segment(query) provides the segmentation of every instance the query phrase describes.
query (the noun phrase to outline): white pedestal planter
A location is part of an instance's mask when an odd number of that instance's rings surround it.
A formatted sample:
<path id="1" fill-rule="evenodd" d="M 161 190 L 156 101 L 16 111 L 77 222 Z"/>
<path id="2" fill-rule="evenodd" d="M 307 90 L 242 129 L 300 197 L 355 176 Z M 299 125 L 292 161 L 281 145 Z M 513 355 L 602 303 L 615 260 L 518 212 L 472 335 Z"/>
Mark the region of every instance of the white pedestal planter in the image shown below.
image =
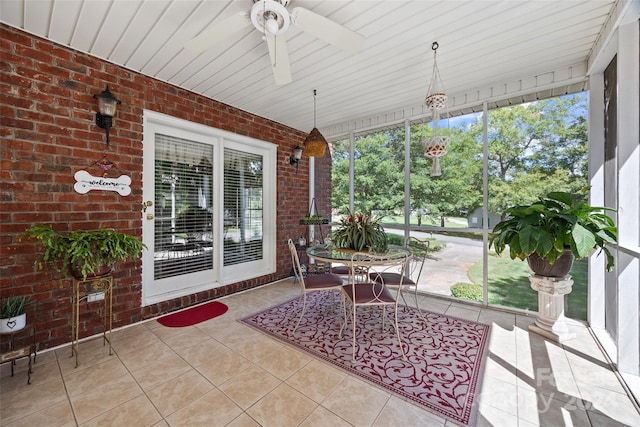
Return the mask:
<path id="1" fill-rule="evenodd" d="M 538 316 L 534 324 L 529 326 L 529 330 L 544 336 L 557 342 L 562 342 L 570 339 L 575 338 L 576 334 L 568 329 L 565 319 L 564 312 L 564 296 L 572 291 L 573 280 L 570 275 L 562 277 L 548 277 L 535 275 L 531 274 L 529 278 L 531 283 L 531 287 L 538 292 Z"/>

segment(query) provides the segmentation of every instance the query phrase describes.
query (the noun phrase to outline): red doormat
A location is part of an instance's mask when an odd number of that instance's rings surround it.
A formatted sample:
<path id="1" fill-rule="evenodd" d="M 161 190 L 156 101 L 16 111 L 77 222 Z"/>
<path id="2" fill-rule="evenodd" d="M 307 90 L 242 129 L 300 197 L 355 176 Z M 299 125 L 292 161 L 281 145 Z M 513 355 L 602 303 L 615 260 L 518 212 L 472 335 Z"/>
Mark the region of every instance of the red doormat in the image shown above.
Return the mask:
<path id="1" fill-rule="evenodd" d="M 299 297 L 243 319 L 245 323 L 312 355 L 373 383 L 426 409 L 464 426 L 474 425 L 477 414 L 477 393 L 487 349 L 490 327 L 484 324 L 423 310 L 426 320 L 425 324 L 414 307 L 399 306 L 398 321 L 408 360 L 403 362 L 396 338 L 391 327 L 381 332 L 380 310 L 359 311 L 357 334 L 357 363 L 352 363 L 351 329 L 349 325 L 342 339 L 338 337 L 342 316 L 340 308 L 332 309 L 333 301 L 328 292 L 314 292 L 308 296 L 306 313 L 293 337 L 289 332 L 300 313 L 302 306 Z"/>
<path id="2" fill-rule="evenodd" d="M 164 326 L 171 327 L 182 327 L 189 326 L 214 318 L 223 314 L 229 309 L 225 304 L 215 301 L 207 303 L 161 317 L 157 321 Z"/>

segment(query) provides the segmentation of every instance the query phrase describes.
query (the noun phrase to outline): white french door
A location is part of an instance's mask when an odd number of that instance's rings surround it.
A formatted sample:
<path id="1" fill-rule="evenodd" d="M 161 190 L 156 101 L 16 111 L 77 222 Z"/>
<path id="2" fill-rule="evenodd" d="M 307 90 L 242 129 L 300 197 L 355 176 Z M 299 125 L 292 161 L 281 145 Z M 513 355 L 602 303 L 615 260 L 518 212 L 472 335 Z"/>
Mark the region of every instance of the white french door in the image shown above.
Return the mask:
<path id="1" fill-rule="evenodd" d="M 148 248 L 143 254 L 143 306 L 213 288 L 225 284 L 275 272 L 275 145 L 156 113 L 144 111 L 143 168 L 143 239 Z"/>

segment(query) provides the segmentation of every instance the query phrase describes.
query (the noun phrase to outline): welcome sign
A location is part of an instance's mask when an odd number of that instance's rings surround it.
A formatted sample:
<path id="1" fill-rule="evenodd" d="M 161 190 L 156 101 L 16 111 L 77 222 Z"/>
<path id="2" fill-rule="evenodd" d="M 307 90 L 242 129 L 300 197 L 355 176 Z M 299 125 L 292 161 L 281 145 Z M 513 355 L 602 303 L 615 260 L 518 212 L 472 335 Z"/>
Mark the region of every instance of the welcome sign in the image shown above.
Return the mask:
<path id="1" fill-rule="evenodd" d="M 123 175 L 117 178 L 101 177 L 96 177 L 84 170 L 82 170 L 75 173 L 76 182 L 74 185 L 74 190 L 81 194 L 85 194 L 90 191 L 94 190 L 111 191 L 115 191 L 125 197 L 131 193 L 131 187 L 130 189 L 131 179 L 129 176 Z"/>

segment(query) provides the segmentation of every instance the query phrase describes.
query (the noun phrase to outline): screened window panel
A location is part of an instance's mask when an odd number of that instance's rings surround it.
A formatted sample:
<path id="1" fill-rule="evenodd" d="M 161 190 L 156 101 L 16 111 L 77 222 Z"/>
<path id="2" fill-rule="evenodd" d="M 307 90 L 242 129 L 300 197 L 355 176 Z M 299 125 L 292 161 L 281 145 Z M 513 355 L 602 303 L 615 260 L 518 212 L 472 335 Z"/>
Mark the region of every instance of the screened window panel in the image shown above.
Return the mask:
<path id="1" fill-rule="evenodd" d="M 263 259 L 263 236 L 264 212 L 263 175 L 264 161 L 263 156 L 233 149 L 224 148 L 224 223 L 223 229 L 224 237 L 224 266 Z"/>
<path id="2" fill-rule="evenodd" d="M 213 268 L 213 230 L 212 226 L 213 200 L 213 146 L 171 136 L 156 134 L 155 147 L 155 191 L 156 201 L 154 223 L 154 276 L 156 280 Z"/>

